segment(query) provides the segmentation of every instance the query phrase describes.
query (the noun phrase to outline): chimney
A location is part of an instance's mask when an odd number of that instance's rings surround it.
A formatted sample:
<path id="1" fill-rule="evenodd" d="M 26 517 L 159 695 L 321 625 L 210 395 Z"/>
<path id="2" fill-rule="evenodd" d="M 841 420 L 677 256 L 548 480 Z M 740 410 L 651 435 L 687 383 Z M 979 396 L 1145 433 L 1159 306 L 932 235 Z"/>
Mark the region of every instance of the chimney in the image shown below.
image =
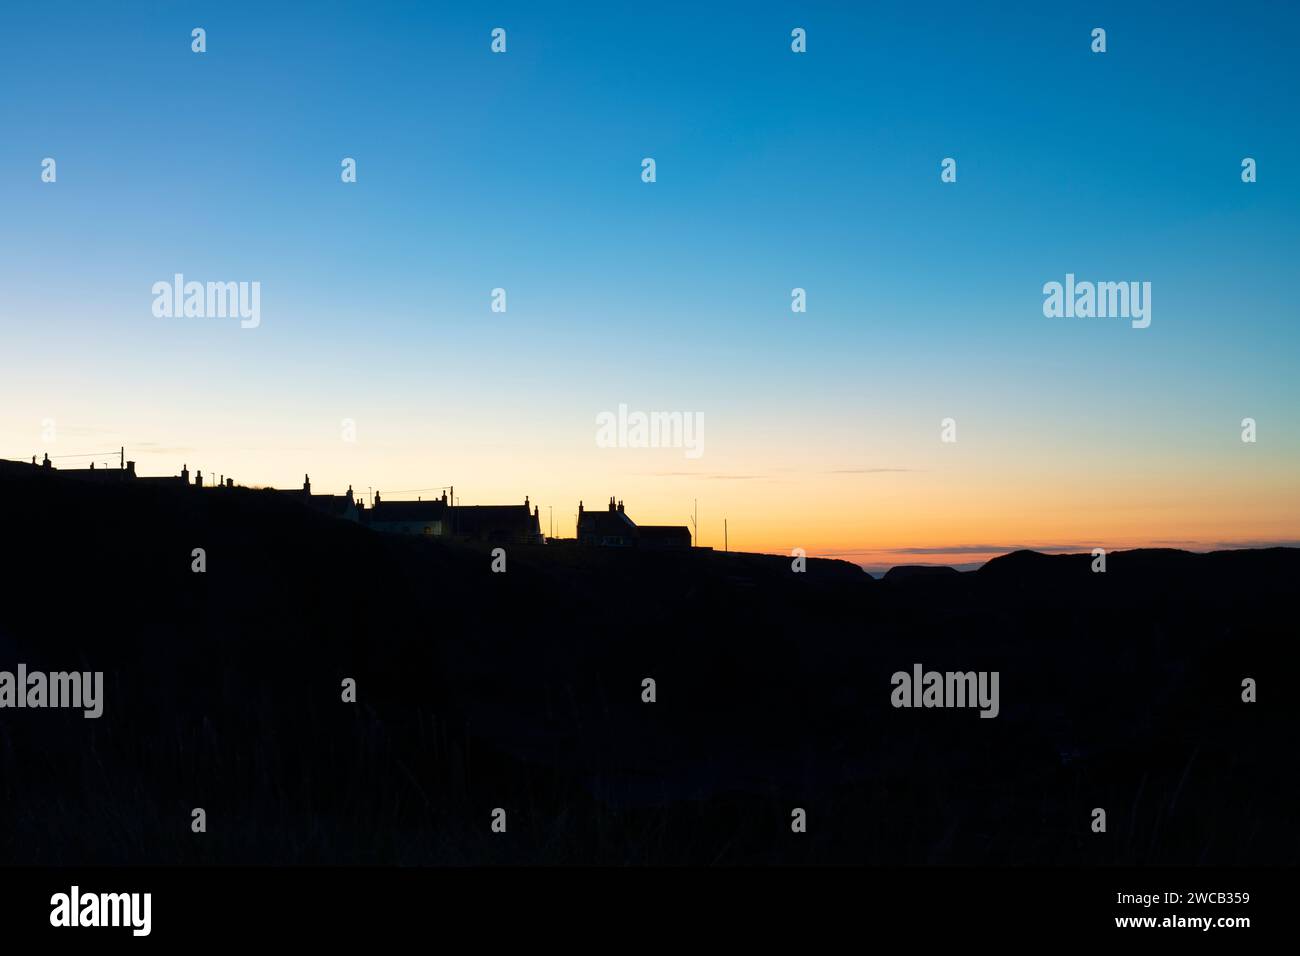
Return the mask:
<path id="1" fill-rule="evenodd" d="M 226 486 L 229 490 L 233 488 L 233 478 L 226 478 Z"/>
<path id="2" fill-rule="evenodd" d="M 354 503 L 354 493 L 350 484 L 346 494 L 346 499 L 350 505 Z"/>
<path id="3" fill-rule="evenodd" d="M 526 494 L 524 505 L 526 510 L 529 508 L 530 504 L 529 498 Z"/>
<path id="4" fill-rule="evenodd" d="M 135 461 L 126 461 L 126 468 L 127 472 L 132 478 L 136 478 L 135 469 Z"/>
<path id="5" fill-rule="evenodd" d="M 190 474 L 187 465 L 183 464 L 181 475 L 181 479 L 183 483 L 187 485 L 189 484 Z"/>
<path id="6" fill-rule="evenodd" d="M 48 452 L 46 452 L 42 463 L 42 467 L 46 469 L 52 469 L 52 463 L 48 455 Z"/>
<path id="7" fill-rule="evenodd" d="M 309 475 L 304 474 L 304 480 L 303 491 L 305 495 L 311 495 L 311 489 Z"/>
<path id="8" fill-rule="evenodd" d="M 373 501 L 373 507 L 377 507 L 381 503 L 381 499 L 379 491 L 375 491 Z"/>
<path id="9" fill-rule="evenodd" d="M 613 513 L 616 509 L 615 497 L 611 496 L 609 500 L 608 510 Z"/>
<path id="10" fill-rule="evenodd" d="M 201 470 L 196 471 L 195 486 L 200 488 L 203 487 L 203 479 Z"/>
<path id="11" fill-rule="evenodd" d="M 580 499 L 579 506 L 579 514 L 580 516 L 583 512 L 583 504 L 581 500 Z"/>
<path id="12" fill-rule="evenodd" d="M 624 504 L 622 500 L 618 501 L 617 509 L 619 513 L 624 513 Z"/>

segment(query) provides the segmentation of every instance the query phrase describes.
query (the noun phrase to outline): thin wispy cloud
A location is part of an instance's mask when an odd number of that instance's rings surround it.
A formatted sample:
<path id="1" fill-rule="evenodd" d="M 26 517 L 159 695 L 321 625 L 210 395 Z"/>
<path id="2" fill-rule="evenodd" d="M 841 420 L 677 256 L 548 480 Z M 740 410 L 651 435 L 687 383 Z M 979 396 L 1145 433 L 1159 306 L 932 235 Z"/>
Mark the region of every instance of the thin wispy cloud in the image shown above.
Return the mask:
<path id="1" fill-rule="evenodd" d="M 906 548 L 877 549 L 870 553 L 898 554 L 976 554 L 996 552 L 1007 553 L 1022 550 L 1029 550 L 1045 553 L 1074 553 L 1091 552 L 1095 544 L 1001 544 L 997 545 L 987 544 L 979 544 Z"/>
<path id="2" fill-rule="evenodd" d="M 874 474 L 897 473 L 911 473 L 919 471 L 918 469 L 904 468 L 894 468 L 884 467 L 882 468 L 840 469 L 829 471 L 828 474 Z"/>
<path id="3" fill-rule="evenodd" d="M 758 474 L 703 474 L 692 472 L 659 472 L 650 474 L 654 477 L 688 477 L 703 480 L 750 480 L 763 479 L 770 476 Z"/>
<path id="4" fill-rule="evenodd" d="M 1247 540 L 1243 541 L 1216 542 L 1212 544 L 1204 545 L 1208 550 L 1230 550 L 1248 548 L 1252 549 L 1269 548 L 1300 548 L 1300 540 Z"/>
<path id="5" fill-rule="evenodd" d="M 182 446 L 168 446 L 150 442 L 137 442 L 132 444 L 132 449 L 139 450 L 149 454 L 184 454 L 197 452 L 197 448 Z"/>

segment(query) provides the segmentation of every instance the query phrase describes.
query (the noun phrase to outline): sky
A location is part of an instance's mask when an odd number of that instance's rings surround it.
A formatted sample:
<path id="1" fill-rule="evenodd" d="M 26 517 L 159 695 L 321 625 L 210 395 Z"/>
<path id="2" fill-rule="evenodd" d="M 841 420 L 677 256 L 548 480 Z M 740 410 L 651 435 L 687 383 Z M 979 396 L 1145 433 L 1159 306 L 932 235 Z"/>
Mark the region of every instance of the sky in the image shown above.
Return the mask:
<path id="1" fill-rule="evenodd" d="M 1300 542 L 1300 338 L 1294 264 L 1300 238 L 1295 4 L 909 4 L 267 4 L 219 3 L 8 5 L 0 25 L 0 458 L 48 454 L 70 467 L 124 446 L 142 474 L 177 474 L 183 464 L 247 484 L 358 492 L 413 499 L 453 485 L 462 504 L 537 502 L 545 530 L 572 536 L 578 501 L 598 508 L 616 495 L 638 523 L 687 525 L 698 510 L 698 544 L 843 557 L 875 569 L 908 563 L 973 564 L 1012 548 L 1228 547 Z M 1137 330 L 1124 318 L 1046 318 L 1043 286 L 1070 273 L 1082 280 L 1151 282 L 1151 326 Z M 154 283 L 259 282 L 261 321 L 154 315 Z M 702 423 L 701 449 L 601 447 L 596 420 L 619 409 L 683 413 Z M 1242 158 L 1257 160 L 1257 182 L 1242 182 Z M 791 51 L 792 29 L 806 30 L 807 53 Z M 940 181 L 943 159 L 956 159 L 956 182 Z M 206 30 L 206 53 L 191 51 L 193 28 Z M 356 183 L 341 181 L 343 158 L 356 160 Z M 806 312 L 792 312 L 792 289 L 806 289 Z M 1091 52 L 1095 27 L 1106 29 L 1106 53 Z M 1242 442 L 1242 419 L 1256 420 L 1256 442 Z M 491 52 L 496 27 L 506 30 L 506 53 Z M 56 160 L 56 181 L 41 181 L 44 158 Z"/>

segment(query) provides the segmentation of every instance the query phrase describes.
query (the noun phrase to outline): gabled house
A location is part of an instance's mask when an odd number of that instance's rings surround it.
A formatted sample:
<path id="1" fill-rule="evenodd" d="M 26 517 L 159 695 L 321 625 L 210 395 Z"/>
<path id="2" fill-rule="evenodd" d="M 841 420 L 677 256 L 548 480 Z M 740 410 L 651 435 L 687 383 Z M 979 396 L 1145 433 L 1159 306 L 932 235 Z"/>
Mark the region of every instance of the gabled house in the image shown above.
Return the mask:
<path id="1" fill-rule="evenodd" d="M 655 549 L 688 549 L 692 546 L 690 530 L 684 526 L 637 526 L 626 514 L 623 502 L 611 497 L 607 511 L 589 511 L 579 502 L 577 537 L 579 544 L 584 546 Z"/>
<path id="2" fill-rule="evenodd" d="M 376 492 L 372 508 L 361 512 L 361 522 L 376 530 L 406 534 L 416 534 L 495 544 L 544 544 L 540 526 L 539 509 L 531 506 L 527 497 L 522 505 L 452 506 L 446 496 L 426 501 L 386 501 Z"/>
<path id="3" fill-rule="evenodd" d="M 527 497 L 522 505 L 455 506 L 450 511 L 450 535 L 460 539 L 495 544 L 543 544 L 544 540 L 540 527 L 539 507 L 531 506 Z"/>
<path id="4" fill-rule="evenodd" d="M 616 504 L 614 497 L 610 497 L 608 511 L 587 511 L 580 500 L 578 512 L 577 539 L 580 545 L 607 547 L 635 547 L 637 527 L 625 513 L 622 501 Z"/>
<path id="5" fill-rule="evenodd" d="M 55 468 L 47 452 L 43 460 L 38 466 L 34 455 L 30 467 L 47 472 L 56 472 L 60 477 L 102 483 L 130 482 L 136 480 L 135 463 L 123 461 L 118 469 L 106 468 L 96 468 L 93 460 L 88 468 Z M 20 463 L 10 463 L 16 465 Z"/>
<path id="6" fill-rule="evenodd" d="M 350 485 L 345 495 L 321 495 L 312 493 L 309 475 L 305 475 L 303 488 L 295 490 L 275 490 L 275 493 L 288 498 L 299 500 L 308 507 L 323 514 L 355 522 L 360 520 L 360 509 Z M 227 483 L 227 488 L 232 483 Z"/>
<path id="7" fill-rule="evenodd" d="M 363 523 L 375 530 L 393 533 L 422 535 L 441 537 L 448 533 L 448 515 L 449 507 L 446 495 L 439 499 L 408 501 L 384 501 L 377 491 L 371 508 L 361 512 Z"/>

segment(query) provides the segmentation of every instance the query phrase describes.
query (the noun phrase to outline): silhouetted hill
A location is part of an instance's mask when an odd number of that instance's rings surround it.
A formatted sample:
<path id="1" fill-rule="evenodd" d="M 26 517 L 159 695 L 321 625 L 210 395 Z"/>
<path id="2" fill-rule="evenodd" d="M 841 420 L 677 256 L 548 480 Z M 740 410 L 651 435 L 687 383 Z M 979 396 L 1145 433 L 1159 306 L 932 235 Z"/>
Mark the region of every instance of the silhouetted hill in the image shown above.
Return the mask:
<path id="1" fill-rule="evenodd" d="M 512 546 L 506 574 L 493 574 L 489 549 L 380 534 L 318 514 L 274 492 L 80 484 L 47 476 L 0 478 L 6 508 L 0 538 L 0 669 L 105 670 L 106 708 L 99 721 L 62 711 L 0 710 L 0 858 L 17 862 L 998 862 L 1277 862 L 1295 859 L 1289 691 L 1294 662 L 1294 587 L 1300 552 L 1116 552 L 1096 575 L 1089 556 L 1005 555 L 973 573 L 901 573 L 877 582 L 848 563 L 809 559 L 807 574 L 793 574 L 789 557 Z M 1000 716 L 981 720 L 975 710 L 892 708 L 891 675 L 918 663 L 935 670 L 998 670 Z M 1109 808 L 1109 833 L 1090 833 L 1090 810 Z M 508 835 L 490 834 L 491 808 L 508 809 Z M 1241 679 L 1259 679 L 1259 704 L 1241 703 Z M 808 833 L 790 833 L 791 808 L 807 809 Z M 208 833 L 190 833 L 191 808 L 208 811 Z M 358 703 L 340 702 L 342 679 L 357 680 Z M 207 573 L 191 572 L 192 549 L 206 549 Z M 645 677 L 657 681 L 657 702 L 641 702 Z"/>
<path id="2" fill-rule="evenodd" d="M 901 583 L 910 583 L 919 579 L 926 581 L 938 578 L 952 578 L 962 573 L 951 567 L 927 565 L 903 565 L 892 567 L 881 579 L 892 584 Z"/>
<path id="3" fill-rule="evenodd" d="M 1276 548 L 1255 550 L 1224 551 L 1200 554 L 1170 549 L 1140 549 L 1107 553 L 1105 573 L 1093 573 L 1093 554 L 1046 555 L 1023 550 L 992 559 L 976 572 L 978 590 L 988 599 L 1008 600 L 1013 594 L 1030 603 L 1057 603 L 1065 608 L 1077 605 L 1140 608 L 1157 606 L 1169 601 L 1186 601 L 1197 605 L 1210 603 L 1226 609 L 1261 600 L 1280 608 L 1300 577 L 1300 549 Z"/>

